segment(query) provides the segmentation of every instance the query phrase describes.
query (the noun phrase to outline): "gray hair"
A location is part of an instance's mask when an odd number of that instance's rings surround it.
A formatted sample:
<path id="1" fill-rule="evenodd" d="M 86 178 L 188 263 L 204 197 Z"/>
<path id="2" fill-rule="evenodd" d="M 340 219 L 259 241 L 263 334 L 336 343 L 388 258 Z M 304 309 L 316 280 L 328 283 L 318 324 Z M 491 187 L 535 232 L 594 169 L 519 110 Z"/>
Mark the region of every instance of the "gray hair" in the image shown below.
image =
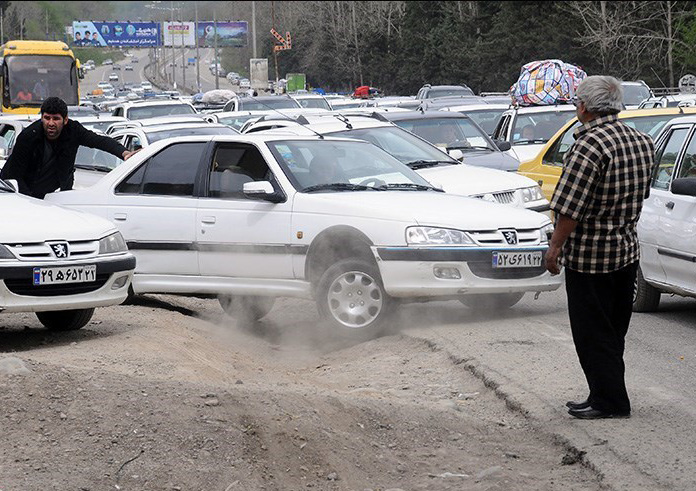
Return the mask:
<path id="1" fill-rule="evenodd" d="M 620 81 L 613 77 L 609 76 L 604 76 L 596 75 L 594 76 L 589 76 L 582 80 L 576 91 L 576 96 L 583 104 L 588 112 L 600 115 L 611 114 L 616 114 L 624 109 L 623 98 L 623 89 Z"/>

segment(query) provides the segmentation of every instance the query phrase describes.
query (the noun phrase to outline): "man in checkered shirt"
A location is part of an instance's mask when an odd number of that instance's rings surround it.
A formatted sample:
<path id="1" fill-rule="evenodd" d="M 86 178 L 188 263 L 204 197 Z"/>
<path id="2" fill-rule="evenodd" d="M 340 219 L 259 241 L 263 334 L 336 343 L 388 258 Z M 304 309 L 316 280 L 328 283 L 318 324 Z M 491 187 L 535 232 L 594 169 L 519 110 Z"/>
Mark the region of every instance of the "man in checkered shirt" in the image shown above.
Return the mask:
<path id="1" fill-rule="evenodd" d="M 567 402 L 570 415 L 584 419 L 630 416 L 630 403 L 624 380 L 624 341 L 629 325 L 632 309 L 634 285 L 639 257 L 639 245 L 636 226 L 649 185 L 654 156 L 653 142 L 650 137 L 622 123 L 617 116 L 623 106 L 623 92 L 619 81 L 609 76 L 589 76 L 578 85 L 574 101 L 581 126 L 575 132 L 575 142 L 565 155 L 562 175 L 556 187 L 550 206 L 557 216 L 556 226 L 546 258 L 546 268 L 553 274 L 560 273 L 561 256 L 565 270 L 570 324 L 577 353 L 589 386 L 589 396 L 584 402 Z"/>

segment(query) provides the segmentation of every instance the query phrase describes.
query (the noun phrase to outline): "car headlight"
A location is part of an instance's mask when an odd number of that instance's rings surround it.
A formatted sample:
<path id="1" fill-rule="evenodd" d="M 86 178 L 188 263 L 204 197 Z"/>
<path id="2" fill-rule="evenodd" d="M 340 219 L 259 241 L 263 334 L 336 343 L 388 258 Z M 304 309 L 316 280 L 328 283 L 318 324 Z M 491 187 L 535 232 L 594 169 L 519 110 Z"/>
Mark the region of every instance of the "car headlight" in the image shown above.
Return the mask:
<path id="1" fill-rule="evenodd" d="M 554 231 L 554 227 L 552 223 L 548 223 L 540 229 L 540 239 L 541 243 L 546 243 L 550 242 L 552 236 Z"/>
<path id="2" fill-rule="evenodd" d="M 0 259 L 15 259 L 15 256 L 11 253 L 9 249 L 3 245 L 0 244 Z"/>
<path id="3" fill-rule="evenodd" d="M 540 187 L 538 185 L 530 187 L 521 189 L 523 199 L 524 203 L 536 201 L 544 199 L 544 196 Z"/>
<path id="4" fill-rule="evenodd" d="M 120 232 L 115 232 L 99 241 L 99 254 L 108 254 L 122 252 L 127 251 L 127 246 L 125 241 Z"/>
<path id="5" fill-rule="evenodd" d="M 426 227 L 421 227 L 408 227 L 406 230 L 406 241 L 408 245 L 440 245 L 444 246 L 449 245 L 475 245 L 475 243 L 465 232 L 453 229 Z"/>

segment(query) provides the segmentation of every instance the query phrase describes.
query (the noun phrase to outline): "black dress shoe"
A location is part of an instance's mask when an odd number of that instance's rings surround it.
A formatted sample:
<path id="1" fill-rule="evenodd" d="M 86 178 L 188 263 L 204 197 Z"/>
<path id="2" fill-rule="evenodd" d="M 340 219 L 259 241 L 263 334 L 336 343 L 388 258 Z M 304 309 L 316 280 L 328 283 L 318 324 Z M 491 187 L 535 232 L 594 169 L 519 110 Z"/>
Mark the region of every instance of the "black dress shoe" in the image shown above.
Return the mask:
<path id="1" fill-rule="evenodd" d="M 568 401 L 566 404 L 568 408 L 577 410 L 578 409 L 585 409 L 591 406 L 589 400 L 586 400 L 581 402 Z"/>
<path id="2" fill-rule="evenodd" d="M 583 409 L 569 409 L 568 413 L 573 416 L 580 419 L 597 419 L 620 418 L 629 418 L 631 413 L 625 413 L 605 412 L 588 406 L 587 408 Z"/>

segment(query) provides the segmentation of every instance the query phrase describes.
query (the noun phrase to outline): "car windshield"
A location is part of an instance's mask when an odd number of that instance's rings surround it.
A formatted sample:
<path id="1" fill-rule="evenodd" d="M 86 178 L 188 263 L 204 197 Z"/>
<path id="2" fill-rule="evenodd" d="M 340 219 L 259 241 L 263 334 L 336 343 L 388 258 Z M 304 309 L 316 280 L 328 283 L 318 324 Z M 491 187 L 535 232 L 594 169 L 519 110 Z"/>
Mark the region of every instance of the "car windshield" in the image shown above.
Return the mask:
<path id="1" fill-rule="evenodd" d="M 465 96 L 474 95 L 473 91 L 469 88 L 461 87 L 454 87 L 445 89 L 444 88 L 432 89 L 427 92 L 427 98 L 434 98 L 454 96 Z"/>
<path id="2" fill-rule="evenodd" d="M 625 106 L 634 105 L 639 105 L 643 100 L 647 99 L 651 97 L 650 91 L 647 86 L 641 85 L 622 85 L 624 95 L 623 102 Z"/>
<path id="3" fill-rule="evenodd" d="M 376 145 L 403 163 L 422 165 L 427 162 L 431 162 L 436 165 L 440 163 L 451 164 L 459 163 L 442 151 L 405 130 L 395 126 L 385 126 L 354 130 L 347 130 L 329 133 L 333 136 L 364 140 Z"/>
<path id="4" fill-rule="evenodd" d="M 550 111 L 548 112 L 543 112 L 523 114 L 518 114 L 514 124 L 512 136 L 512 145 L 535 144 L 546 143 L 562 126 L 575 116 L 575 111 Z"/>
<path id="5" fill-rule="evenodd" d="M 458 145 L 458 147 L 467 146 L 474 150 L 487 150 L 494 151 L 496 150 L 482 131 L 476 125 L 466 118 L 446 118 L 436 118 L 394 121 L 397 125 L 411 132 L 433 144 L 441 148 Z M 465 150 L 465 148 L 459 148 Z"/>
<path id="6" fill-rule="evenodd" d="M 365 103 L 364 101 L 346 102 L 337 101 L 333 101 L 331 104 L 332 110 L 350 109 L 355 108 L 363 107 Z"/>
<path id="7" fill-rule="evenodd" d="M 102 150 L 83 146 L 80 146 L 75 159 L 75 166 L 79 168 L 107 172 L 115 168 L 123 162 L 122 159 Z"/>
<path id="8" fill-rule="evenodd" d="M 239 104 L 239 110 L 250 111 L 276 109 L 293 109 L 300 108 L 299 104 L 293 100 L 285 97 L 273 97 L 268 99 L 264 99 L 263 101 L 252 98 L 241 98 Z"/>
<path id="9" fill-rule="evenodd" d="M 170 104 L 166 105 L 157 105 L 141 107 L 133 107 L 128 110 L 128 118 L 131 120 L 135 120 L 151 118 L 172 115 L 191 114 L 195 114 L 195 110 L 187 104 Z"/>
<path id="10" fill-rule="evenodd" d="M 102 132 L 106 132 L 107 128 L 113 124 L 114 124 L 114 121 L 95 121 L 93 122 L 80 122 L 84 127 L 93 130 L 97 130 Z"/>
<path id="11" fill-rule="evenodd" d="M 309 98 L 307 99 L 297 99 L 297 102 L 304 108 L 317 108 L 322 109 L 331 110 L 331 108 L 328 103 L 328 102 L 321 98 Z"/>
<path id="12" fill-rule="evenodd" d="M 506 109 L 495 109 L 475 111 L 466 111 L 465 114 L 474 121 L 490 136 L 492 136 L 498 123 Z"/>
<path id="13" fill-rule="evenodd" d="M 667 114 L 663 115 L 646 117 L 632 117 L 622 118 L 621 121 L 627 125 L 638 130 L 639 131 L 648 135 L 654 140 L 666 124 L 668 122 L 677 116 L 673 114 Z"/>
<path id="14" fill-rule="evenodd" d="M 268 143 L 269 148 L 296 189 L 307 192 L 318 191 L 336 192 L 368 189 L 382 189 L 397 188 L 421 190 L 433 188 L 426 180 L 382 150 L 371 144 L 364 142 L 317 140 L 305 141 L 278 141 Z"/>
<path id="15" fill-rule="evenodd" d="M 218 122 L 239 131 L 242 127 L 249 119 L 258 118 L 258 115 L 238 115 L 234 116 L 219 117 L 217 118 Z"/>
<path id="16" fill-rule="evenodd" d="M 147 135 L 150 143 L 151 143 L 168 138 L 173 138 L 197 135 L 235 135 L 239 133 L 228 127 L 208 127 L 204 125 L 201 125 L 191 128 L 168 129 L 159 131 L 148 131 Z"/>

